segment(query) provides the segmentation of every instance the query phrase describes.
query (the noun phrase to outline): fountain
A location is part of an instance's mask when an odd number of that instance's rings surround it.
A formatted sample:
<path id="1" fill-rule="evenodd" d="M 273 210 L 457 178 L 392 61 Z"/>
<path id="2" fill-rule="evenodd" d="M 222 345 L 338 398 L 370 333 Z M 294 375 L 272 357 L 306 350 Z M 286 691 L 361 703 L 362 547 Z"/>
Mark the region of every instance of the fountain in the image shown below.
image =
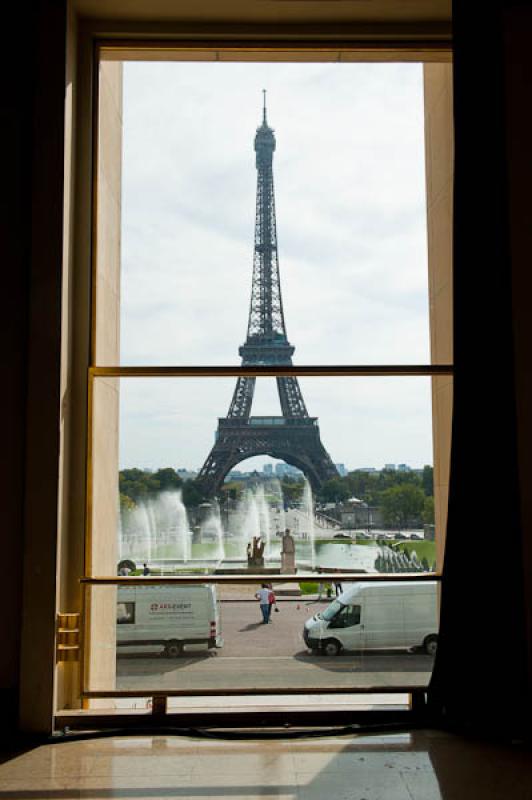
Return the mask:
<path id="1" fill-rule="evenodd" d="M 202 542 L 206 539 L 214 539 L 217 545 L 215 557 L 218 562 L 225 560 L 224 532 L 221 520 L 219 506 L 215 500 L 214 506 L 210 513 L 200 527 L 200 538 Z"/>
<path id="2" fill-rule="evenodd" d="M 272 538 L 272 531 L 276 528 L 272 517 L 275 513 L 268 501 L 263 486 L 246 490 L 239 504 L 236 514 L 236 518 L 230 526 L 233 530 L 236 526 L 236 533 L 240 546 L 244 547 L 255 538 L 260 538 L 265 545 L 264 554 L 266 559 L 274 558 Z"/>
<path id="3" fill-rule="evenodd" d="M 305 478 L 303 495 L 302 500 L 302 512 L 304 516 L 306 527 L 307 528 L 306 533 L 310 541 L 311 563 L 312 570 L 315 570 L 316 566 L 315 532 L 315 524 L 314 505 L 311 487 L 307 479 Z"/>
<path id="4" fill-rule="evenodd" d="M 118 550 L 120 559 L 148 565 L 166 571 L 192 564 L 208 571 L 239 572 L 256 567 L 269 574 L 276 574 L 284 569 L 287 574 L 298 570 L 341 569 L 356 572 L 424 571 L 429 566 L 415 554 L 396 552 L 382 543 L 370 542 L 358 544 L 346 533 L 342 541 L 335 541 L 334 531 L 323 526 L 315 517 L 313 496 L 309 482 L 304 480 L 300 502 L 286 508 L 279 481 L 274 479 L 245 490 L 236 508 L 225 507 L 226 521 L 223 525 L 218 502 L 212 501 L 194 509 L 194 541 L 188 516 L 180 491 L 162 492 L 137 503 L 135 507 L 121 511 L 118 524 Z M 253 539 L 259 542 L 251 565 L 246 558 L 248 542 L 253 555 Z M 290 538 L 285 535 L 288 527 L 291 533 Z"/>
<path id="5" fill-rule="evenodd" d="M 186 509 L 183 503 L 180 490 L 173 492 L 162 492 L 153 499 L 139 502 L 135 508 L 120 515 L 119 532 L 119 551 L 122 557 L 127 557 L 150 564 L 162 559 L 178 559 L 185 563 L 191 559 L 191 536 Z"/>
<path id="6" fill-rule="evenodd" d="M 265 496 L 264 488 L 261 484 L 256 490 L 255 495 L 255 499 L 259 521 L 259 527 L 260 535 L 265 545 L 265 558 L 271 558 L 272 554 L 271 539 L 271 520 L 270 518 L 271 510 Z"/>

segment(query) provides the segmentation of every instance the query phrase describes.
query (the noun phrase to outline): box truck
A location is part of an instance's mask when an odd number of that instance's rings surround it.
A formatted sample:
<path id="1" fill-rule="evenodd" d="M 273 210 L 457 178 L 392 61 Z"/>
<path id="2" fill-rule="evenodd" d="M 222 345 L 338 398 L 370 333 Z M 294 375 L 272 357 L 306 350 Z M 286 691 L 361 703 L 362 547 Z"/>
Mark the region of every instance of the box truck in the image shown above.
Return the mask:
<path id="1" fill-rule="evenodd" d="M 360 583 L 344 592 L 322 612 L 318 613 L 305 623 L 303 635 L 306 646 L 315 653 L 322 653 L 326 655 L 337 655 L 342 650 L 362 650 L 376 648 L 410 648 L 420 646 L 430 655 L 434 655 L 437 647 L 438 618 L 437 609 L 437 585 L 435 581 L 414 583 L 398 581 L 380 584 Z"/>
<path id="2" fill-rule="evenodd" d="M 178 657 L 187 645 L 201 645 L 207 648 L 218 648 L 222 646 L 220 617 L 215 585 L 203 585 L 186 586 L 156 585 L 119 587 L 117 594 L 117 654 L 123 653 L 126 649 L 130 652 L 147 652 L 162 651 L 168 657 Z"/>

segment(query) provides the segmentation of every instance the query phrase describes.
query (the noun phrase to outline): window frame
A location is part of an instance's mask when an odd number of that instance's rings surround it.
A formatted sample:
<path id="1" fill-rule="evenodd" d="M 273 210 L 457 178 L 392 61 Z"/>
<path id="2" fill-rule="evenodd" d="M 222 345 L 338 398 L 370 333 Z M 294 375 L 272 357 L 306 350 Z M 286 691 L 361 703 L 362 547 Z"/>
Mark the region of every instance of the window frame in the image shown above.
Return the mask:
<path id="1" fill-rule="evenodd" d="M 263 57 L 285 60 L 291 55 L 302 60 L 323 60 L 325 53 L 333 60 L 338 60 L 338 52 L 346 53 L 346 60 L 405 60 L 431 62 L 451 61 L 451 50 L 449 37 L 443 42 L 430 41 L 371 43 L 356 41 L 316 46 L 312 39 L 281 43 L 275 38 L 260 43 L 240 41 L 236 43 L 222 39 L 190 42 L 177 39 L 129 39 L 106 37 L 100 38 L 93 25 L 81 26 L 78 68 L 80 93 L 84 85 L 89 88 L 90 132 L 78 126 L 78 142 L 81 146 L 82 156 L 76 164 L 77 176 L 84 175 L 83 199 L 78 207 L 76 227 L 84 262 L 90 259 L 90 279 L 85 276 L 74 290 L 74 299 L 82 295 L 87 313 L 81 321 L 82 332 L 77 345 L 89 345 L 90 358 L 77 358 L 79 385 L 86 390 L 83 419 L 77 421 L 79 428 L 86 431 L 86 448 L 84 459 L 86 464 L 85 501 L 85 523 L 83 527 L 84 554 L 80 598 L 83 612 L 90 616 L 90 611 L 85 605 L 85 587 L 109 581 L 118 586 L 121 582 L 119 578 L 95 578 L 91 569 L 91 530 L 93 457 L 92 448 L 92 403 L 94 383 L 97 378 L 218 376 L 233 377 L 252 375 L 273 377 L 284 374 L 298 376 L 453 376 L 453 364 L 409 365 L 366 365 L 275 368 L 271 367 L 181 367 L 177 366 L 161 367 L 101 366 L 96 365 L 96 254 L 98 131 L 98 66 L 100 54 L 109 49 L 123 54 L 132 50 L 166 57 L 171 53 L 226 53 L 230 60 L 243 60 L 248 57 L 258 60 Z M 78 103 L 77 117 L 87 119 L 87 97 Z M 100 699 L 118 695 L 104 692 L 97 695 Z M 83 679 L 86 652 L 82 657 L 81 684 Z M 441 572 L 427 577 L 432 580 L 441 578 Z M 63 726 L 65 714 L 55 717 Z M 91 695 L 85 691 L 84 706 Z M 88 197 L 86 178 L 90 175 Z M 70 724 L 76 724 L 74 717 L 70 714 Z M 249 583 L 258 580 L 249 575 Z M 420 698 L 411 700 L 414 706 Z M 84 636 L 84 648 L 88 644 Z"/>

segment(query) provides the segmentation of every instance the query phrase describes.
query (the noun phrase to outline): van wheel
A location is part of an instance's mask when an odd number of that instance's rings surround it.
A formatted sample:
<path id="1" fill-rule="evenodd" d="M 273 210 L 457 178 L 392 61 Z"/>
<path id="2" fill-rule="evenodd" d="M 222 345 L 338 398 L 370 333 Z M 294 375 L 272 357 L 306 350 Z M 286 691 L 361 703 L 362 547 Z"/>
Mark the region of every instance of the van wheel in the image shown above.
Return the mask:
<path id="1" fill-rule="evenodd" d="M 340 652 L 342 648 L 341 643 L 334 639 L 329 639 L 322 643 L 322 651 L 324 655 L 329 656 L 337 656 Z"/>
<path id="2" fill-rule="evenodd" d="M 166 643 L 164 652 L 167 658 L 176 658 L 180 656 L 183 651 L 183 644 L 177 640 L 173 640 Z"/>
<path id="3" fill-rule="evenodd" d="M 437 635 L 431 635 L 426 637 L 423 644 L 426 654 L 433 656 L 436 654 L 437 648 L 438 639 Z"/>

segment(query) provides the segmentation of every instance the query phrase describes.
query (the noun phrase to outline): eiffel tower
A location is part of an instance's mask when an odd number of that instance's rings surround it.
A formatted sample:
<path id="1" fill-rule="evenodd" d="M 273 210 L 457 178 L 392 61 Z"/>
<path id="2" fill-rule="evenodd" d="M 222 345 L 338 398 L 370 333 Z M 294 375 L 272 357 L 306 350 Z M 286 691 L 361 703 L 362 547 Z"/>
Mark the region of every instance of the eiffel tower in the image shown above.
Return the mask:
<path id="1" fill-rule="evenodd" d="M 282 416 L 266 417 L 250 416 L 256 378 L 246 376 L 238 378 L 227 416 L 219 419 L 215 443 L 196 480 L 198 487 L 207 496 L 214 494 L 220 487 L 227 473 L 238 463 L 252 456 L 267 455 L 284 461 L 298 468 L 305 474 L 314 490 L 318 489 L 324 481 L 339 474 L 321 441 L 317 417 L 309 417 L 297 378 L 293 376 L 276 377 Z M 243 366 L 262 365 L 291 366 L 295 348 L 288 342 L 282 303 L 278 259 L 273 174 L 273 154 L 276 146 L 274 132 L 267 124 L 266 107 L 266 94 L 264 90 L 263 120 L 256 133 L 254 147 L 256 154 L 257 186 L 254 254 L 251 298 L 246 343 L 239 348 Z"/>

